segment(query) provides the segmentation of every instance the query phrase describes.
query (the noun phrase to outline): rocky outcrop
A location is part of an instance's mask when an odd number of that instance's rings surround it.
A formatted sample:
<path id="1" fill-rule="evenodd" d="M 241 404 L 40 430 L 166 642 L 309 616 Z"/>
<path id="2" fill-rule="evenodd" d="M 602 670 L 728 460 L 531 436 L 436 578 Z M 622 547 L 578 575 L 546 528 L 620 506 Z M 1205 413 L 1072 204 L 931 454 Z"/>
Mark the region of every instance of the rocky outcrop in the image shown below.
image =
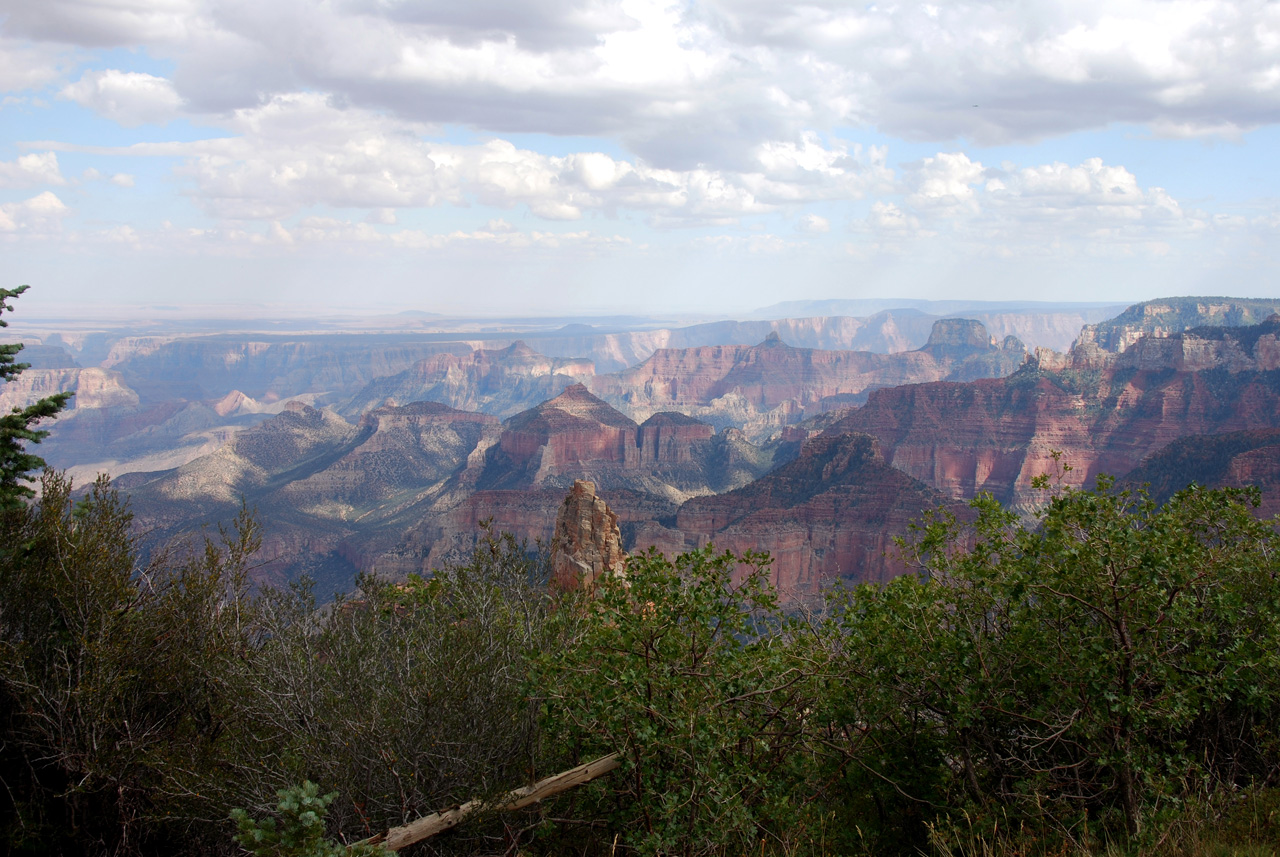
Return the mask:
<path id="1" fill-rule="evenodd" d="M 1279 320 L 1248 328 L 1198 330 L 1166 338 L 1139 341 L 1121 355 L 1073 354 L 1055 366 L 1041 357 L 1011 377 L 966 383 L 934 383 L 874 391 L 864 407 L 849 412 L 824 433 L 864 432 L 878 438 L 888 463 L 955 498 L 967 499 L 985 491 L 1022 512 L 1037 508 L 1043 495 L 1030 484 L 1037 476 L 1056 473 L 1055 450 L 1072 469 L 1061 477 L 1067 486 L 1089 485 L 1098 473 L 1127 474 L 1148 455 L 1181 436 L 1275 427 L 1280 423 L 1280 375 L 1273 360 Z"/>
<path id="2" fill-rule="evenodd" d="M 561 591 L 592 590 L 602 574 L 621 572 L 625 559 L 617 517 L 602 498 L 596 496 L 594 483 L 578 479 L 564 501 L 557 517 L 551 552 L 551 585 Z"/>
<path id="3" fill-rule="evenodd" d="M 1011 372 L 1026 358 L 1021 343 L 1014 338 L 995 346 L 980 323 L 956 319 L 935 322 L 929 342 L 920 350 L 887 355 L 857 351 L 832 351 L 790 347 L 774 332 L 757 346 L 712 346 L 684 349 L 662 349 L 638 367 L 609 375 L 598 375 L 588 382 L 592 391 L 638 420 L 663 411 L 681 412 L 720 427 L 735 426 L 757 440 L 818 413 L 860 402 L 870 389 L 953 377 L 986 376 Z"/>
<path id="4" fill-rule="evenodd" d="M 591 360 L 553 358 L 542 355 L 519 341 L 506 348 L 495 350 L 476 349 L 469 354 L 441 354 L 420 361 L 405 371 L 372 381 L 339 410 L 346 414 L 360 414 L 379 406 L 424 400 L 439 401 L 452 407 L 507 417 L 557 395 L 565 388 L 595 375 Z"/>
<path id="5" fill-rule="evenodd" d="M 125 409 L 138 408 L 139 395 L 127 385 L 118 372 L 96 368 L 30 369 L 26 370 L 0 387 L 0 410 L 7 413 L 12 408 L 25 406 L 41 398 L 60 392 L 71 392 L 75 395 L 68 404 L 67 412 L 79 409 Z"/>
<path id="6" fill-rule="evenodd" d="M 1224 369 L 1230 372 L 1253 371 L 1269 371 L 1280 367 L 1280 315 L 1273 314 L 1260 323 L 1244 327 L 1201 326 L 1173 335 L 1154 335 L 1138 339 L 1119 353 L 1106 350 L 1083 336 L 1066 355 L 1039 349 L 1032 360 L 1040 368 L 1055 371 L 1067 369 L 1080 371 L 1111 369 L 1125 370 L 1193 372 L 1214 369 Z"/>
<path id="7" fill-rule="evenodd" d="M 1122 353 L 1144 338 L 1152 339 L 1165 338 L 1198 327 L 1239 327 L 1256 325 L 1280 310 L 1280 299 L 1249 299 L 1222 297 L 1179 297 L 1161 299 L 1134 304 L 1112 319 L 1085 326 L 1077 340 L 1079 346 L 1095 346 L 1105 352 Z"/>

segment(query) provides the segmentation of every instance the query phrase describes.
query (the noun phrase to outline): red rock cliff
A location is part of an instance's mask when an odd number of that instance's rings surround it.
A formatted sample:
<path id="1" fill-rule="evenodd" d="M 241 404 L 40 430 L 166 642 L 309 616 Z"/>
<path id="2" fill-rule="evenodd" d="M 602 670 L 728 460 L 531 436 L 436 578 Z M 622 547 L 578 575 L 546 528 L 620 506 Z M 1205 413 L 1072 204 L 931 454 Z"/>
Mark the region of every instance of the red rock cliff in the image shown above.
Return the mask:
<path id="1" fill-rule="evenodd" d="M 914 385 L 872 392 L 865 406 L 850 412 L 825 433 L 864 432 L 878 438 L 888 463 L 953 497 L 968 499 L 982 490 L 1024 512 L 1036 507 L 1043 498 L 1030 484 L 1036 476 L 1055 471 L 1051 451 L 1058 450 L 1073 469 L 1063 480 L 1071 486 L 1089 485 L 1100 471 L 1122 476 L 1138 465 L 1143 458 L 1181 436 L 1280 426 L 1280 378 L 1273 366 L 1280 320 L 1249 328 L 1205 330 L 1139 342 L 1120 355 L 1074 354 L 1054 365 L 1043 359 L 1008 379 Z"/>

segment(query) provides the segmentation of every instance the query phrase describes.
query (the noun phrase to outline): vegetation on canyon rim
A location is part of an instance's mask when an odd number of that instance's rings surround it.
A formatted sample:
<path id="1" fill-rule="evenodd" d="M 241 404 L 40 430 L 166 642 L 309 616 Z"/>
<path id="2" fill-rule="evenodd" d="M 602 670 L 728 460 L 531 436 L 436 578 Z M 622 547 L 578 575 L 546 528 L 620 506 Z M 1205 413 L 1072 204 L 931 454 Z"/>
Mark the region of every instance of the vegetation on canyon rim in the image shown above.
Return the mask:
<path id="1" fill-rule="evenodd" d="M 823 853 L 1054 854 L 1095 851 L 1207 854 L 1220 844 L 1280 848 L 1280 734 L 1280 562 L 1275 526 L 1253 516 L 1247 491 L 1189 489 L 1160 507 L 1103 479 L 1096 490 L 1057 492 L 1030 528 L 989 499 L 978 499 L 971 525 L 940 513 L 923 522 L 906 549 L 924 572 L 888 584 L 834 590 L 820 612 L 787 612 L 768 583 L 766 558 L 699 551 L 669 560 L 653 552 L 630 558 L 625 577 L 605 576 L 595 594 L 555 595 L 545 586 L 545 558 L 508 536 L 487 533 L 469 560 L 400 586 L 365 577 L 352 597 L 319 607 L 306 585 L 257 592 L 248 584 L 259 528 L 247 512 L 220 535 L 140 564 L 126 502 L 103 480 L 77 501 L 66 478 L 46 472 L 37 500 L 9 482 L 0 525 L 0 841 L 9 853 L 98 854 L 236 853 L 235 839 L 256 853 L 318 854 L 471 797 L 496 798 L 514 786 L 609 752 L 622 752 L 622 769 L 532 811 L 488 815 L 418 848 L 457 853 Z"/>

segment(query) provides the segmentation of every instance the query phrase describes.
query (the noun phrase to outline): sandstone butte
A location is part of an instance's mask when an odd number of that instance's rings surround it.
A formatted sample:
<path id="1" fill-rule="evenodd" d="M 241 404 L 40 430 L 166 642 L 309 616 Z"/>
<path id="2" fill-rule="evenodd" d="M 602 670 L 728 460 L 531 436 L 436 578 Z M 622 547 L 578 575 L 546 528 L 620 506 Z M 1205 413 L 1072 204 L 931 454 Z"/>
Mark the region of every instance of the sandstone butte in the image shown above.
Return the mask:
<path id="1" fill-rule="evenodd" d="M 1055 449 L 1073 469 L 1062 478 L 1066 486 L 1089 485 L 1099 472 L 1123 477 L 1154 452 L 1183 436 L 1272 428 L 1280 424 L 1280 319 L 1278 315 L 1259 325 L 1240 328 L 1200 328 L 1163 337 L 1144 337 L 1117 355 L 1085 339 L 1067 355 L 1041 350 L 1011 377 L 965 383 L 930 383 L 873 391 L 864 407 L 852 410 L 823 430 L 827 436 L 860 431 L 878 439 L 887 463 L 958 500 L 986 491 L 1006 505 L 1026 513 L 1040 505 L 1043 496 L 1030 485 L 1034 477 L 1055 471 Z"/>
<path id="2" fill-rule="evenodd" d="M 405 535 L 403 545 L 396 548 L 397 572 L 421 569 L 415 565 L 437 563 L 470 547 L 480 521 L 492 520 L 495 527 L 527 539 L 549 539 L 557 506 L 576 480 L 589 480 L 607 496 L 627 536 L 633 536 L 634 525 L 672 517 L 683 500 L 747 484 L 768 469 L 771 456 L 746 442 L 739 431 L 714 432 L 710 426 L 680 414 L 656 414 L 639 425 L 579 385 L 573 385 L 558 396 L 506 421 L 497 440 L 453 479 L 456 484 L 469 483 L 474 489 L 459 493 L 456 504 L 422 520 Z M 383 555 L 379 569 L 392 560 Z"/>

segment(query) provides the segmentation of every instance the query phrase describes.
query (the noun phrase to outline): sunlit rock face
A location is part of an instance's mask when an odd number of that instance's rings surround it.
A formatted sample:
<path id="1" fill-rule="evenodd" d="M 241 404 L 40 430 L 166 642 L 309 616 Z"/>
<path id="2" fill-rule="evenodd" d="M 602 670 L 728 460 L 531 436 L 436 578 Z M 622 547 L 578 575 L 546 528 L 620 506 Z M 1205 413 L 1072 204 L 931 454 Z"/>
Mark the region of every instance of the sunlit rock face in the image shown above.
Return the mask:
<path id="1" fill-rule="evenodd" d="M 1077 340 L 1078 345 L 1095 346 L 1103 351 L 1118 354 L 1126 351 L 1144 337 L 1150 339 L 1167 338 L 1198 327 L 1241 327 L 1259 324 L 1275 313 L 1280 312 L 1280 299 L 1250 299 L 1219 297 L 1181 297 L 1160 299 L 1132 305 L 1112 319 L 1084 326 Z"/>
<path id="2" fill-rule="evenodd" d="M 593 590 L 598 579 L 605 573 L 622 573 L 625 560 L 617 515 L 613 513 L 604 499 L 596 496 L 594 483 L 577 479 L 561 506 L 557 518 L 551 553 L 551 585 L 562 591 Z"/>
<path id="3" fill-rule="evenodd" d="M 1171 336 L 1138 340 L 1120 355 L 1105 351 L 1084 340 L 1068 356 L 1042 351 L 1019 373 L 1004 379 L 978 380 L 968 384 L 936 383 L 873 391 L 864 407 L 848 412 L 825 433 L 864 432 L 878 438 L 888 463 L 956 499 L 966 499 L 987 491 L 1006 504 L 1025 513 L 1039 506 L 1044 494 L 1031 486 L 1035 477 L 1047 474 L 1070 486 L 1091 485 L 1098 473 L 1127 474 L 1150 454 L 1183 436 L 1280 426 L 1280 375 L 1276 369 L 1280 318 L 1246 328 L 1200 328 Z M 1072 470 L 1060 474 L 1055 450 Z"/>

